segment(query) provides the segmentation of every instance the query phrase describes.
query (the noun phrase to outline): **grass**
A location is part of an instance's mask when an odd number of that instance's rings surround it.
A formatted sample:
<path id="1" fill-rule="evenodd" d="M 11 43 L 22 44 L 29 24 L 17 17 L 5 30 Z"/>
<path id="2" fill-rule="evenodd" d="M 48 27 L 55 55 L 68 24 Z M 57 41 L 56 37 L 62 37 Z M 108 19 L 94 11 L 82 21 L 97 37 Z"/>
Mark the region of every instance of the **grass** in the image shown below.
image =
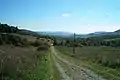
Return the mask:
<path id="1" fill-rule="evenodd" d="M 52 80 L 60 80 L 60 75 L 59 71 L 56 66 L 55 63 L 54 59 L 53 58 L 53 54 L 51 53 L 50 52 L 48 60 L 49 59 L 50 60 L 49 65 L 50 63 L 50 67 L 49 67 L 51 70 L 51 74 L 54 74 L 52 76 Z"/>
<path id="2" fill-rule="evenodd" d="M 7 80 L 39 80 L 37 79 L 42 80 L 51 80 L 49 79 L 48 79 L 50 75 L 49 66 L 49 62 L 46 57 L 47 57 L 48 51 L 37 51 L 37 48 L 35 47 L 30 46 L 28 47 L 17 47 L 10 45 L 3 45 L 1 46 L 0 47 L 0 79 L 4 79 L 3 78 Z"/>
<path id="3" fill-rule="evenodd" d="M 39 70 L 38 76 L 40 80 L 60 80 L 60 75 L 58 70 L 56 66 L 52 57 L 51 51 L 50 51 L 46 54 L 47 55 L 42 58 L 42 62 L 41 62 L 39 67 L 38 70 L 35 71 L 38 72 Z M 33 80 L 32 78 L 31 80 Z M 37 80 L 38 80 L 38 79 L 37 78 Z"/>
<path id="4" fill-rule="evenodd" d="M 72 58 L 71 55 L 73 55 L 72 52 L 72 48 L 70 47 L 59 47 L 61 46 L 57 47 L 59 46 L 55 47 L 57 48 L 59 52 L 63 53 L 65 56 L 63 57 L 66 57 L 66 55 L 70 58 L 66 58 L 69 59 L 74 60 L 76 63 L 88 68 L 92 70 L 98 74 L 102 75 L 105 78 L 109 80 L 120 80 L 120 70 L 119 72 L 120 68 L 120 67 L 114 67 L 114 68 L 110 66 L 104 64 L 104 62 L 108 64 L 109 62 L 109 64 L 113 64 L 117 62 L 118 60 L 119 62 L 120 56 L 120 50 L 118 48 L 108 47 L 102 47 L 104 46 L 100 47 L 78 47 L 76 48 L 76 52 Z"/>
<path id="5" fill-rule="evenodd" d="M 58 80 L 59 76 L 57 72 L 58 72 L 57 69 L 54 64 L 52 58 L 50 54 L 51 54 L 49 49 L 52 42 L 50 39 L 43 38 L 39 38 L 27 35 L 23 35 L 11 33 L 3 33 L 1 34 L 0 45 L 0 80 L 33 80 Z M 54 76 L 55 74 L 55 78 Z"/>
<path id="6" fill-rule="evenodd" d="M 52 80 L 50 78 L 51 76 L 49 66 L 49 60 L 47 60 L 47 56 L 48 58 L 47 54 L 48 55 L 47 53 L 46 55 L 42 57 L 40 62 L 38 62 L 38 66 L 33 70 L 35 71 L 32 71 L 31 75 L 28 76 L 30 76 L 30 80 Z"/>

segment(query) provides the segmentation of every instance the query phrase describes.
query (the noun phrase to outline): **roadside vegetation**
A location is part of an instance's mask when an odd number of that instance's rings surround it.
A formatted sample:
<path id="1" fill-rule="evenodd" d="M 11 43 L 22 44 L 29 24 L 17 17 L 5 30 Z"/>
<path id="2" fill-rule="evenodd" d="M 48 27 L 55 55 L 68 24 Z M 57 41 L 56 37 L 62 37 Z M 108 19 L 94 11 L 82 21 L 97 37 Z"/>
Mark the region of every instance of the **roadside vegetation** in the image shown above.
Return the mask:
<path id="1" fill-rule="evenodd" d="M 75 37 L 75 41 L 73 38 L 74 37 L 66 38 L 60 38 L 53 41 L 55 41 L 54 44 L 58 50 L 59 52 L 64 54 L 64 58 L 65 56 L 69 61 L 69 59 L 73 59 L 74 60 L 81 65 L 83 65 L 83 66 L 88 68 L 94 71 L 99 75 L 99 74 L 106 78 L 106 79 L 111 80 L 120 80 L 120 70 L 119 72 L 120 68 L 120 40 L 119 36 L 115 36 L 111 34 L 110 36 L 93 37 L 83 38 L 81 38 Z M 73 51 L 73 47 L 75 47 L 75 54 L 72 53 L 74 53 Z M 67 57 L 68 56 L 70 57 Z"/>
<path id="2" fill-rule="evenodd" d="M 52 61 L 50 57 L 50 47 L 53 41 L 48 37 L 39 35 L 37 33 L 30 31 L 26 30 L 22 30 L 18 29 L 18 27 L 11 26 L 6 24 L 0 24 L 0 80 L 53 80 L 53 78 L 54 78 L 52 73 L 54 69 L 52 69 L 53 64 L 51 63 Z"/>
<path id="3" fill-rule="evenodd" d="M 63 38 L 54 40 L 54 42 L 55 40 L 54 45 L 61 46 L 65 46 L 72 47 L 73 46 L 78 47 L 91 46 L 107 46 L 116 47 L 120 47 L 120 39 L 118 38 L 111 38 L 97 37 L 83 38 L 75 38 L 75 43 L 72 37 L 70 38 Z"/>
<path id="4" fill-rule="evenodd" d="M 36 48 L 31 46 L 32 47 L 23 47 L 25 48 L 20 47 L 16 47 L 8 45 L 6 45 L 2 46 L 4 45 L 0 46 L 0 52 L 1 50 L 0 54 L 1 52 L 0 57 L 0 62 L 1 60 L 0 65 L 1 63 L 0 68 L 0 79 L 2 80 L 6 79 L 7 80 L 22 80 L 20 79 L 25 80 L 33 80 L 34 77 L 34 79 L 38 80 L 35 78 L 39 78 L 40 77 L 36 77 L 37 72 L 34 73 L 34 70 L 39 69 L 38 67 L 41 67 L 39 63 L 42 61 L 42 57 L 46 55 L 45 54 L 48 52 L 44 51 L 37 51 Z"/>
<path id="5" fill-rule="evenodd" d="M 81 65 L 83 65 L 83 66 L 88 68 L 94 71 L 98 74 L 103 75 L 103 77 L 104 77 L 109 80 L 118 80 L 120 79 L 119 75 L 120 77 L 120 71 L 119 73 L 120 67 L 120 57 L 119 53 L 120 55 L 120 50 L 119 48 L 109 47 L 102 46 L 98 47 L 76 47 L 75 54 L 71 53 L 73 52 L 73 48 L 72 47 L 68 47 L 58 46 L 56 47 L 58 50 L 59 51 L 65 55 L 66 55 L 72 58 L 76 60 L 75 61 Z M 72 57 L 71 56 L 72 54 Z"/>

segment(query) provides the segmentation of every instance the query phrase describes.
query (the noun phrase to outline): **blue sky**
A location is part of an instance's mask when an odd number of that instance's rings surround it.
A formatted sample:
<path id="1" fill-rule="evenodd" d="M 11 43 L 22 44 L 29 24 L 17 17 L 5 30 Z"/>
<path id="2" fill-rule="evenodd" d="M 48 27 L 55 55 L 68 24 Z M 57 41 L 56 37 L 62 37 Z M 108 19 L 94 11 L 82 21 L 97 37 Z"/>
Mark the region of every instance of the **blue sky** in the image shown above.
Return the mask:
<path id="1" fill-rule="evenodd" d="M 23 28 L 28 29 L 35 31 L 63 31 L 80 33 L 84 34 L 85 33 L 89 33 L 99 31 L 113 31 L 119 29 L 120 29 L 120 0 L 0 0 L 0 22 L 2 23 L 6 23 L 12 25 L 19 26 L 19 28 Z"/>

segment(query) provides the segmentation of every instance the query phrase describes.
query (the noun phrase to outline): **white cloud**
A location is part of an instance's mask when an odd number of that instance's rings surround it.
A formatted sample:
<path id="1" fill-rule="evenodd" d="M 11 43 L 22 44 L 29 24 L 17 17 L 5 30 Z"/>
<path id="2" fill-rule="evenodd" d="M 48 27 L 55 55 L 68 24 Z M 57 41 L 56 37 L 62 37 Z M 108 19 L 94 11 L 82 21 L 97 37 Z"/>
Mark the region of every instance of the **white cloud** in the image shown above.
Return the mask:
<path id="1" fill-rule="evenodd" d="M 64 13 L 63 12 L 62 17 L 70 17 L 72 15 L 69 13 Z"/>

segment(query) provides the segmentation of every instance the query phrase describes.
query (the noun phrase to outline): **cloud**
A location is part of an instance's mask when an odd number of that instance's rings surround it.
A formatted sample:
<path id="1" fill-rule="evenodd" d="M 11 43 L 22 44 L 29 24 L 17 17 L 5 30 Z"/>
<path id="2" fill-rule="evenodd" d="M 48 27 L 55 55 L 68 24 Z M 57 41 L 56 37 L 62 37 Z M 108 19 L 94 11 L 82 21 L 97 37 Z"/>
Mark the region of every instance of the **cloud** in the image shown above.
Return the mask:
<path id="1" fill-rule="evenodd" d="M 64 13 L 63 12 L 62 17 L 70 17 L 72 15 L 69 13 Z"/>

